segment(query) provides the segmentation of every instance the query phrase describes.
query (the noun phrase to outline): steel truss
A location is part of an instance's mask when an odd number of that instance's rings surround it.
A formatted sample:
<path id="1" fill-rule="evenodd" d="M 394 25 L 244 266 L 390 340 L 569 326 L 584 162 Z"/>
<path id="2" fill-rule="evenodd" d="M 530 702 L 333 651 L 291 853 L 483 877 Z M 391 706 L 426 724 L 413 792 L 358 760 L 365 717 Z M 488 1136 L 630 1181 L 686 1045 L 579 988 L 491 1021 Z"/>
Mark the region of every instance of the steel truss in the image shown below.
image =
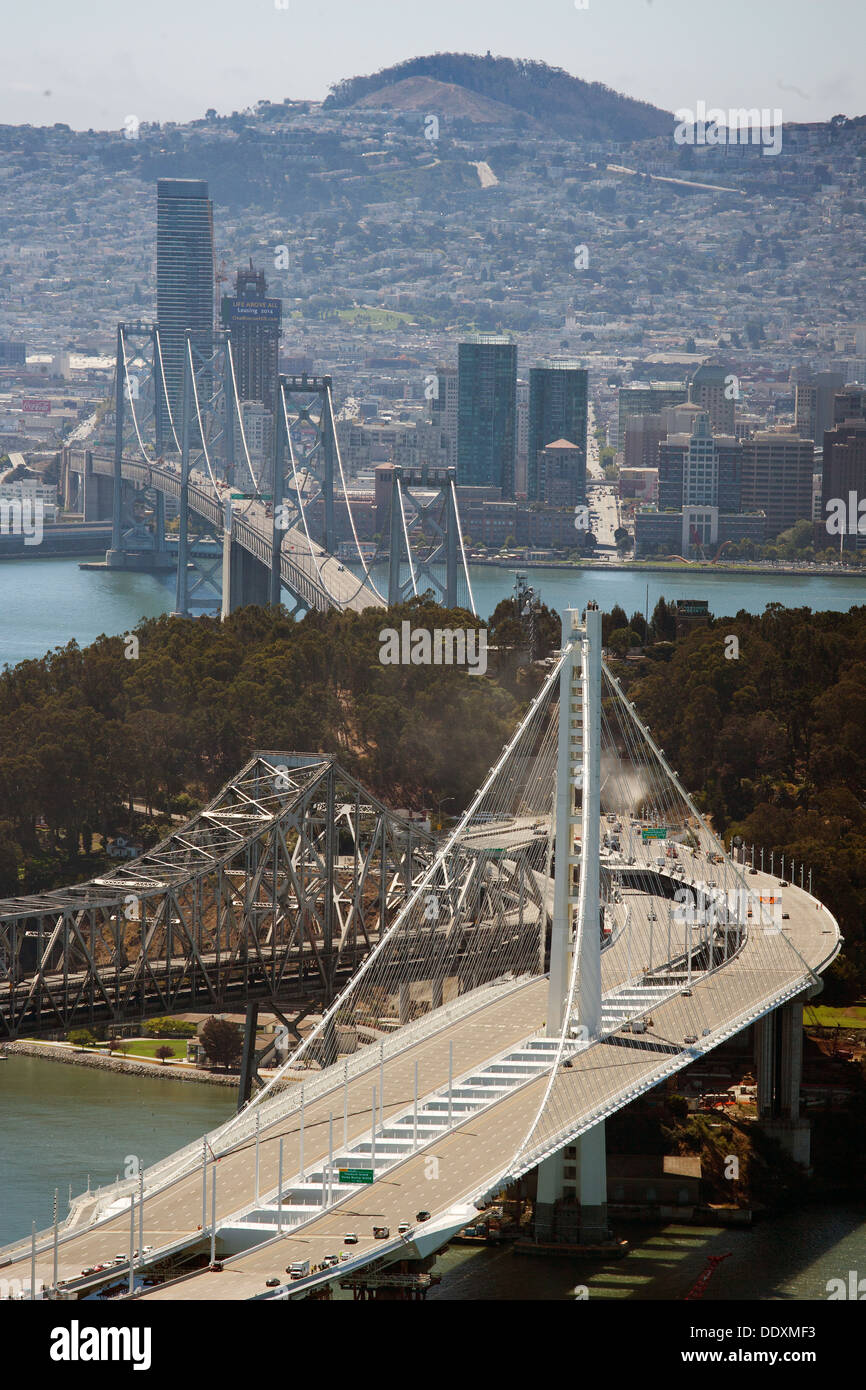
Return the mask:
<path id="1" fill-rule="evenodd" d="M 263 752 L 256 755 L 204 810 L 146 854 L 86 883 L 32 897 L 0 901 L 0 1037 L 11 1038 L 191 1010 L 242 1010 L 251 999 L 271 1000 L 290 1007 L 327 1005 L 366 957 L 432 863 L 433 837 L 386 809 L 329 756 Z"/>

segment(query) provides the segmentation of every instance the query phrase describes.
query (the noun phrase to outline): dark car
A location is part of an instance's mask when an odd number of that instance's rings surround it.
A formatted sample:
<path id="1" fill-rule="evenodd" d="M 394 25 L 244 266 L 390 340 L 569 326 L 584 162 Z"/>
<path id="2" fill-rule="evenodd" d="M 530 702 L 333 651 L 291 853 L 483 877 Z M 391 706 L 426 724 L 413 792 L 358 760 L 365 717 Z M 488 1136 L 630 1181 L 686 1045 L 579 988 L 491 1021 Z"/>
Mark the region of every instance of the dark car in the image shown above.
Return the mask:
<path id="1" fill-rule="evenodd" d="M 416 1221 L 421 1222 L 426 1221 L 430 1219 L 430 1212 L 425 1210 L 421 1210 L 416 1213 Z"/>
<path id="2" fill-rule="evenodd" d="M 271 1277 L 266 1280 L 266 1287 L 272 1288 L 280 1286 L 281 1282 L 280 1278 L 276 1277 Z"/>

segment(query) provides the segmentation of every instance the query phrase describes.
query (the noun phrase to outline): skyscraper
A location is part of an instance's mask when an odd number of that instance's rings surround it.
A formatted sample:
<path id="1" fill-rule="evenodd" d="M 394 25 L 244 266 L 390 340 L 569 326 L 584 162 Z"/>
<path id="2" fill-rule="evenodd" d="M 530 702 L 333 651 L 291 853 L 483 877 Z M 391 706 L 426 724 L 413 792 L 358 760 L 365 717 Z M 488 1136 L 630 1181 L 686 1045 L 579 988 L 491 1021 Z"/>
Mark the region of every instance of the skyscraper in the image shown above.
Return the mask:
<path id="1" fill-rule="evenodd" d="M 816 448 L 822 448 L 824 431 L 832 429 L 834 421 L 834 400 L 836 393 L 842 390 L 844 383 L 842 374 L 834 372 L 821 372 L 813 374 L 805 372 L 798 372 L 795 385 L 795 414 L 797 430 L 801 438 L 813 440 Z"/>
<path id="2" fill-rule="evenodd" d="M 658 382 L 634 381 L 618 389 L 618 407 L 616 441 L 614 447 L 624 449 L 626 421 L 633 416 L 659 413 L 667 406 L 680 404 L 686 402 L 688 395 L 687 386 L 683 383 L 678 384 Z"/>
<path id="3" fill-rule="evenodd" d="M 157 315 L 168 398 L 176 430 L 179 436 L 186 333 L 188 329 L 204 351 L 210 346 L 214 319 L 214 270 L 212 208 L 206 181 L 182 179 L 158 179 L 157 187 Z M 171 438 L 167 414 L 161 420 L 163 438 Z"/>
<path id="4" fill-rule="evenodd" d="M 504 336 L 478 334 L 458 345 L 458 479 L 461 484 L 473 486 L 491 485 L 500 487 L 504 498 L 513 497 L 516 450 L 516 345 Z"/>
<path id="5" fill-rule="evenodd" d="M 859 507 L 866 494 L 866 419 L 850 419 L 825 432 L 823 444 L 823 469 L 820 519 L 816 527 L 817 543 L 823 547 L 840 545 L 847 549 L 866 549 L 866 535 L 860 532 L 861 517 Z M 846 512 L 846 522 L 841 537 L 836 530 L 828 530 L 828 521 L 842 504 Z"/>
<path id="6" fill-rule="evenodd" d="M 735 402 L 738 397 L 738 385 L 735 375 L 725 365 L 708 363 L 698 368 L 692 377 L 689 393 L 690 401 L 707 412 L 713 431 L 717 434 L 735 435 Z"/>
<path id="7" fill-rule="evenodd" d="M 439 432 L 438 453 L 450 465 L 457 467 L 458 401 L 458 372 L 454 367 L 438 366 L 435 375 L 435 381 L 432 385 L 433 394 L 430 398 L 432 427 Z"/>
<path id="8" fill-rule="evenodd" d="M 659 510 L 678 510 L 682 507 L 713 507 L 729 514 L 740 512 L 741 503 L 741 446 L 732 436 L 714 436 L 706 412 L 696 416 L 691 434 L 670 435 L 658 445 L 659 491 Z"/>
<path id="9" fill-rule="evenodd" d="M 558 361 L 540 364 L 529 370 L 529 416 L 527 450 L 527 495 L 530 502 L 539 498 L 538 462 L 541 451 L 550 444 L 564 439 L 581 451 L 583 460 L 579 482 L 581 501 L 585 500 L 586 441 L 587 433 L 587 371 L 573 362 Z"/>
<path id="10" fill-rule="evenodd" d="M 222 301 L 221 316 L 223 326 L 230 330 L 238 394 L 239 400 L 262 402 L 270 413 L 275 407 L 279 360 L 282 302 L 279 298 L 266 298 L 267 283 L 264 272 L 255 270 L 250 260 L 249 268 L 237 270 L 235 297 L 225 296 Z"/>
<path id="11" fill-rule="evenodd" d="M 742 469 L 742 508 L 747 511 L 763 510 L 766 516 L 766 535 L 769 540 L 794 525 L 798 520 L 811 519 L 812 509 L 814 453 L 812 441 L 782 430 L 761 430 L 741 443 Z"/>

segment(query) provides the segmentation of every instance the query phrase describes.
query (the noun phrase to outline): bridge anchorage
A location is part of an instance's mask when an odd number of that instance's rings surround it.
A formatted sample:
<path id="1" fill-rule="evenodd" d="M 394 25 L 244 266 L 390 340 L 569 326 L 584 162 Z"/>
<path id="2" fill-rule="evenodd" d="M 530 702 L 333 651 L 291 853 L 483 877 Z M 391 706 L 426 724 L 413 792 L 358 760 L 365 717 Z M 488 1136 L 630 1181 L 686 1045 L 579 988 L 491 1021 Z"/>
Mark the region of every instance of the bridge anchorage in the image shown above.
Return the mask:
<path id="1" fill-rule="evenodd" d="M 136 322 L 118 324 L 114 398 L 113 448 L 63 449 L 63 499 L 91 521 L 112 518 L 112 538 L 106 568 L 177 572 L 175 612 L 185 615 L 205 611 L 227 614 L 246 604 L 279 604 L 286 597 L 291 611 L 383 608 L 427 587 L 450 606 L 475 607 L 463 543 L 454 470 L 396 470 L 390 500 L 388 585 L 386 596 L 376 584 L 358 533 L 341 452 L 330 376 L 279 375 L 269 441 L 258 451 L 249 441 L 229 331 L 186 336 L 172 344 L 169 382 L 166 375 L 166 353 L 157 324 Z M 362 573 L 358 576 L 336 556 L 340 531 Z M 165 528 L 177 517 L 177 537 Z"/>
<path id="2" fill-rule="evenodd" d="M 791 884 L 781 897 L 777 880 L 734 864 L 601 659 L 599 610 L 590 602 L 583 613 L 564 614 L 562 650 L 551 673 L 458 824 L 439 844 L 420 843 L 394 912 L 369 927 L 363 957 L 334 978 L 333 997 L 281 1066 L 234 1119 L 131 1180 L 79 1198 L 59 1235 L 59 1266 L 68 1297 L 118 1276 L 81 1274 L 139 1220 L 139 1250 L 152 1230 L 154 1250 L 135 1260 L 135 1277 L 157 1266 L 180 1276 L 142 1294 L 155 1299 L 307 1298 L 336 1281 L 356 1282 L 372 1266 L 371 1287 L 382 1285 L 388 1266 L 410 1277 L 511 1183 L 536 1181 L 535 1240 L 541 1244 L 594 1246 L 608 1241 L 604 1127 L 606 1118 L 744 1029 L 755 1027 L 759 1104 L 783 1140 L 802 1157 L 809 1136 L 798 1115 L 799 1008 L 840 948 L 837 924 L 817 900 Z M 48 1282 L 53 1241 L 50 1233 L 1 1253 L 5 1273 L 33 1265 Z M 251 906 L 273 892 L 266 847 L 233 891 Z M 245 940 L 265 960 L 271 943 L 251 922 Z M 33 959 L 23 998 L 43 987 Z M 203 1256 L 221 1268 L 182 1273 Z M 324 797 L 305 784 L 294 792 L 324 805 Z M 290 770 L 300 780 L 320 775 L 312 765 Z M 270 934 L 274 905 L 265 903 L 262 920 Z M 272 777 L 274 755 L 262 755 Z"/>

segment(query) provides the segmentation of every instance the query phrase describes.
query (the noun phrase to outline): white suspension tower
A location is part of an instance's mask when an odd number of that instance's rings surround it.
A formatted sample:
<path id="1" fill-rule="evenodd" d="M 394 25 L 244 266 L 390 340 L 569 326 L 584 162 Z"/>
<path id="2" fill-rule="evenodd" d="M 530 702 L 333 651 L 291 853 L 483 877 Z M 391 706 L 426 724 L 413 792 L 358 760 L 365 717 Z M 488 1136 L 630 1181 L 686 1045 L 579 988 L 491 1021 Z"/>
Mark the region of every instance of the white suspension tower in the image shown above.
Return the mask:
<path id="1" fill-rule="evenodd" d="M 562 646 L 571 650 L 561 670 L 555 824 L 555 871 L 547 1019 L 547 1036 L 560 1037 L 564 1031 L 588 1042 L 599 1036 L 602 1021 L 600 888 L 601 686 L 601 611 L 590 601 L 581 619 L 573 608 L 563 614 Z M 573 1160 L 562 1150 L 539 1164 L 536 1215 L 536 1238 L 593 1243 L 607 1239 L 605 1134 L 603 1121 L 576 1141 Z M 575 1197 L 580 1205 L 579 1231 L 564 1228 L 553 1212 L 556 1200 Z M 566 1163 L 576 1171 L 574 1188 L 564 1175 Z"/>

